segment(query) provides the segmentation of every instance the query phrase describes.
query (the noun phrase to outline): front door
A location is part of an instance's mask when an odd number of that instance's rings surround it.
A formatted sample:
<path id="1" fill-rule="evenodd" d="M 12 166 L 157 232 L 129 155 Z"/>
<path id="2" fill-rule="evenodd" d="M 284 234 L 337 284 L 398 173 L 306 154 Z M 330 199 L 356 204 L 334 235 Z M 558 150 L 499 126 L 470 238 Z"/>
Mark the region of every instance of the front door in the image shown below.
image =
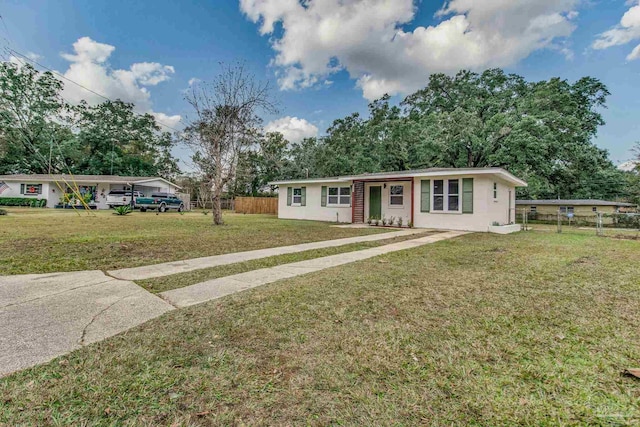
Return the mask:
<path id="1" fill-rule="evenodd" d="M 369 189 L 369 218 L 381 219 L 382 217 L 381 211 L 382 199 L 382 190 L 381 186 L 370 186 Z"/>

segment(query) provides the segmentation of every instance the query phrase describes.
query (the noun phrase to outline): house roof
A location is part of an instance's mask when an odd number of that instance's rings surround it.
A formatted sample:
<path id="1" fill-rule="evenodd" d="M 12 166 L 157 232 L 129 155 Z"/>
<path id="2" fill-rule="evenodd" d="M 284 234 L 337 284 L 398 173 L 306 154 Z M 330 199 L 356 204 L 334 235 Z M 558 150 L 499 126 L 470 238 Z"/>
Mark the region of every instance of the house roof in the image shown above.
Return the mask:
<path id="1" fill-rule="evenodd" d="M 369 173 L 364 174 L 321 178 L 285 180 L 270 182 L 269 185 L 277 185 L 297 183 L 326 183 L 330 182 L 359 181 L 377 180 L 420 177 L 462 175 L 482 175 L 487 174 L 500 176 L 507 181 L 519 186 L 526 187 L 527 183 L 502 168 L 429 168 L 427 169 L 421 169 L 389 172 Z"/>
<path id="2" fill-rule="evenodd" d="M 112 175 L 84 175 L 62 174 L 14 174 L 12 175 L 0 175 L 0 181 L 34 181 L 57 182 L 75 182 L 98 183 L 127 184 L 137 184 L 142 185 L 147 182 L 159 180 L 164 182 L 172 187 L 181 188 L 177 185 L 161 177 L 122 176 Z"/>
<path id="3" fill-rule="evenodd" d="M 635 204 L 622 202 L 600 200 L 596 199 L 546 199 L 542 200 L 516 200 L 516 205 L 543 205 L 566 206 L 607 206 L 630 207 L 636 206 Z"/>

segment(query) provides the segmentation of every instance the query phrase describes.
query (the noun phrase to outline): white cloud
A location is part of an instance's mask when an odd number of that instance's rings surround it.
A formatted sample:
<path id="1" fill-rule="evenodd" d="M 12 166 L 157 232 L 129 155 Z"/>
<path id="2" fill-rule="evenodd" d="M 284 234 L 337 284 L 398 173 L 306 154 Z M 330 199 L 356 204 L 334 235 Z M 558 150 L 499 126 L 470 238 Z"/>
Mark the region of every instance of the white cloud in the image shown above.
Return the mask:
<path id="1" fill-rule="evenodd" d="M 193 77 L 194 78 L 189 79 L 188 84 L 189 87 L 193 86 L 198 83 L 201 82 L 201 79 Z"/>
<path id="2" fill-rule="evenodd" d="M 614 46 L 627 44 L 632 41 L 640 39 L 640 0 L 628 3 L 633 6 L 625 13 L 621 19 L 620 23 L 609 30 L 599 35 L 597 39 L 593 44 L 593 49 L 605 49 Z M 629 60 L 640 59 L 640 43 L 631 52 L 626 59 Z"/>
<path id="3" fill-rule="evenodd" d="M 437 15 L 441 22 L 433 26 L 419 26 L 411 31 L 403 31 L 402 25 L 410 23 L 415 18 L 416 6 L 413 0 L 314 0 L 301 4 L 296 0 L 240 0 L 240 8 L 250 20 L 259 24 L 259 30 L 262 35 L 270 34 L 272 46 L 276 53 L 272 63 L 276 68 L 280 88 L 284 90 L 310 87 L 325 82 L 332 74 L 344 69 L 355 79 L 367 99 L 374 99 L 384 94 L 409 93 L 425 85 L 429 74 L 436 72 L 454 73 L 463 68 L 479 69 L 512 65 L 538 49 L 551 48 L 570 56 L 565 47 L 557 42 L 571 35 L 575 27 L 573 21 L 577 16 L 575 8 L 580 0 L 453 0 L 446 2 Z M 275 32 L 275 23 L 282 23 L 282 29 Z"/>
<path id="4" fill-rule="evenodd" d="M 307 120 L 295 117 L 287 116 L 270 122 L 263 128 L 267 132 L 280 132 L 290 142 L 298 142 L 306 138 L 314 137 L 318 135 L 318 128 Z"/>
<path id="5" fill-rule="evenodd" d="M 135 110 L 140 113 L 150 113 L 165 124 L 174 127 L 180 120 L 180 116 L 171 116 L 153 111 L 148 87 L 154 86 L 169 79 L 175 71 L 174 67 L 154 62 L 144 62 L 132 64 L 129 69 L 111 69 L 108 64 L 108 59 L 115 50 L 114 46 L 97 42 L 87 37 L 82 37 L 73 44 L 74 54 L 62 53 L 62 57 L 70 62 L 69 68 L 62 74 L 67 78 L 113 100 L 118 99 L 135 104 Z M 65 80 L 64 96 L 69 102 L 77 103 L 84 100 L 92 106 L 104 101 L 102 97 Z"/>

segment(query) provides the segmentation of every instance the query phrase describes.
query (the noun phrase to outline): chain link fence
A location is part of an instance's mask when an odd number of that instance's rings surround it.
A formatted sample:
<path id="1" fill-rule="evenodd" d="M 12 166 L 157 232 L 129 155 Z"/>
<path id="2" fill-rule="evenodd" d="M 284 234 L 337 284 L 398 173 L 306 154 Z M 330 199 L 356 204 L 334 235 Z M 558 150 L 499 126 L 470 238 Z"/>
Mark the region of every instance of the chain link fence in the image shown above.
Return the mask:
<path id="1" fill-rule="evenodd" d="M 570 213 L 558 211 L 554 214 L 531 212 L 524 209 L 519 209 L 516 214 L 516 218 L 519 223 L 523 225 L 523 230 L 530 230 L 553 231 L 560 233 L 593 233 L 600 236 L 604 236 L 629 239 L 640 240 L 640 213 L 634 212 L 627 212 L 609 213 L 595 212 L 591 215 L 575 215 Z"/>

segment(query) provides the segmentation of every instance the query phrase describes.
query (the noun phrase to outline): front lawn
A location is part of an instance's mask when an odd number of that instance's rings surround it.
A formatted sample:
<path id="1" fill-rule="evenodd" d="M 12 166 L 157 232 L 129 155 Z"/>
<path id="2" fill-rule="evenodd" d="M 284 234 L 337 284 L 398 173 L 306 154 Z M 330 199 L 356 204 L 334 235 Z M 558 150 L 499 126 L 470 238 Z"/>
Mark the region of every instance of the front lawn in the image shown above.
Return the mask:
<path id="1" fill-rule="evenodd" d="M 74 211 L 8 208 L 9 215 L 0 216 L 0 275 L 100 269 L 106 270 L 242 251 L 348 237 L 386 231 L 377 229 L 348 229 L 331 227 L 330 223 L 290 220 L 278 220 L 275 216 L 261 215 L 238 215 L 230 213 L 223 216 L 227 225 L 216 227 L 212 225 L 212 217 L 198 212 L 180 214 L 176 212 L 161 214 L 135 212 L 126 216 L 116 216 L 110 210 L 77 215 Z"/>
<path id="2" fill-rule="evenodd" d="M 640 421 L 640 380 L 620 375 L 625 368 L 640 366 L 640 262 L 640 244 L 636 241 L 601 238 L 590 235 L 533 232 L 504 236 L 475 234 L 285 280 L 191 308 L 174 311 L 135 329 L 43 365 L 0 380 L 0 425 L 357 425 L 637 425 Z"/>

